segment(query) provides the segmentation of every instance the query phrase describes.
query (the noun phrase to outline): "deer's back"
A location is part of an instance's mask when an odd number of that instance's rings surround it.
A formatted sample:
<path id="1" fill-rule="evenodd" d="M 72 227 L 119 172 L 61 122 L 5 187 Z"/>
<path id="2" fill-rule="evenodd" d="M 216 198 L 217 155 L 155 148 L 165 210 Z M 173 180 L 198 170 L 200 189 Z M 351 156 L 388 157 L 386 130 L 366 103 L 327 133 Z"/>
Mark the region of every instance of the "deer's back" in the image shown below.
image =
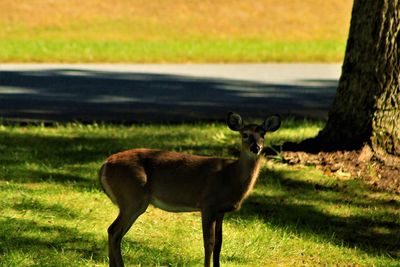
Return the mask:
<path id="1" fill-rule="evenodd" d="M 200 156 L 161 150 L 145 149 L 132 149 L 115 154 L 109 157 L 106 164 L 118 169 L 123 169 L 127 176 L 123 179 L 133 179 L 139 184 L 148 190 L 152 203 L 160 208 L 170 211 L 191 211 L 198 210 L 205 195 L 211 193 L 216 183 L 221 183 L 223 178 L 223 172 L 225 167 L 233 162 L 232 160 L 210 157 Z"/>

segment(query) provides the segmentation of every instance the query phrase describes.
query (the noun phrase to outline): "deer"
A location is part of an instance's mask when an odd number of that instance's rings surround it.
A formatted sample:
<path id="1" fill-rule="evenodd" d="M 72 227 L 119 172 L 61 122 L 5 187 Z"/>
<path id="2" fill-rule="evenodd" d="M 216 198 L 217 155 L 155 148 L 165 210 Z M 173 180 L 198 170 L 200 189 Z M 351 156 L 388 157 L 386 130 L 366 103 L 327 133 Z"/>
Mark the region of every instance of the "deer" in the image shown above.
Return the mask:
<path id="1" fill-rule="evenodd" d="M 277 115 L 268 116 L 261 124 L 245 124 L 239 113 L 229 112 L 226 121 L 228 127 L 233 131 L 239 132 L 241 137 L 241 149 L 239 159 L 234 159 L 193 155 L 169 151 L 141 148 L 127 150 L 111 155 L 101 167 L 99 173 L 99 177 L 101 185 L 106 194 L 119 209 L 119 214 L 108 229 L 108 246 L 109 266 L 124 266 L 121 250 L 121 241 L 138 217 L 145 212 L 149 204 L 169 212 L 200 212 L 204 247 L 204 267 L 210 267 L 212 255 L 214 267 L 220 266 L 220 255 L 222 243 L 222 226 L 225 213 L 239 210 L 244 200 L 249 194 L 257 180 L 262 162 L 262 153 L 266 133 L 275 131 L 281 126 L 281 118 Z"/>

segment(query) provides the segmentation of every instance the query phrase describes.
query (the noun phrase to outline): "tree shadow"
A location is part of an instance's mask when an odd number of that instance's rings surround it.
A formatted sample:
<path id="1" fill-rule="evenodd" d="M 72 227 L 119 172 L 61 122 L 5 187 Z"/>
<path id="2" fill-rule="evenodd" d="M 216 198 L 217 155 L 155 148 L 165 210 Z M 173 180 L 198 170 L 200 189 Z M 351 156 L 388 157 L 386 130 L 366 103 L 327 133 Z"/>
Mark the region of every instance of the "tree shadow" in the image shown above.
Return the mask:
<path id="1" fill-rule="evenodd" d="M 1 255 L 6 255 L 10 253 L 25 255 L 34 261 L 35 266 L 59 266 L 62 264 L 71 265 L 71 261 L 78 261 L 85 260 L 97 263 L 103 263 L 108 261 L 106 254 L 107 241 L 103 240 L 96 240 L 95 235 L 88 233 L 84 233 L 74 228 L 62 226 L 40 224 L 33 220 L 10 218 L 0 218 L 0 263 L 2 262 Z M 173 253 L 166 248 L 160 249 L 149 246 L 143 243 L 134 242 L 128 239 L 123 241 L 123 247 L 128 246 L 135 251 L 135 256 L 124 255 L 124 259 L 125 263 L 149 266 L 159 265 L 162 266 L 193 266 L 202 262 L 202 258 L 193 258 L 187 259 Z M 32 251 L 39 251 L 38 255 L 32 255 Z M 60 254 L 68 254 L 68 257 L 60 257 Z"/>
<path id="2" fill-rule="evenodd" d="M 14 181 L 23 183 L 47 181 L 73 185 L 84 188 L 91 188 L 96 187 L 97 181 L 94 177 L 85 177 L 68 169 L 68 166 L 77 166 L 74 168 L 84 168 L 83 165 L 93 162 L 98 162 L 105 159 L 106 155 L 110 155 L 110 150 L 115 151 L 121 150 L 123 146 L 118 140 L 111 140 L 108 138 L 73 138 L 58 136 L 57 137 L 36 135 L 28 132 L 24 133 L 10 133 L 2 132 L 0 135 L 2 150 L 7 153 L 0 153 L 0 160 L 3 166 L 3 171 L 0 175 L 0 180 L 7 181 Z"/>
<path id="3" fill-rule="evenodd" d="M 233 217 L 252 218 L 257 218 L 291 232 L 296 235 L 305 234 L 316 235 L 323 240 L 338 246 L 345 246 L 351 248 L 358 248 L 372 255 L 389 255 L 394 258 L 400 258 L 400 224 L 397 219 L 398 214 L 389 210 L 396 210 L 400 209 L 400 203 L 394 200 L 384 201 L 378 201 L 368 196 L 369 188 L 360 188 L 358 184 L 356 189 L 351 185 L 352 181 L 344 182 L 338 182 L 334 185 L 328 185 L 291 179 L 289 173 L 269 170 L 265 175 L 269 181 L 260 181 L 261 186 L 270 186 L 278 185 L 280 191 L 285 192 L 281 195 L 274 197 L 263 194 L 252 194 L 238 213 L 229 215 Z M 345 216 L 341 216 L 330 213 L 324 208 L 318 208 L 321 202 L 325 205 L 329 205 L 332 209 L 347 208 L 365 208 L 368 210 Z M 328 197 L 324 192 L 331 192 Z"/>
<path id="4" fill-rule="evenodd" d="M 208 78 L 197 78 L 189 76 L 140 73 L 106 72 L 78 69 L 61 69 L 55 69 L 32 71 L 0 71 L 0 116 L 9 121 L 56 121 L 61 122 L 70 121 L 91 122 L 96 121 L 119 122 L 155 122 L 212 121 L 224 119 L 228 110 L 235 110 L 247 117 L 263 117 L 267 114 L 272 113 L 288 114 L 305 117 L 325 118 L 336 91 L 337 80 L 307 80 L 297 81 L 298 84 L 270 83 Z"/>
<path id="5" fill-rule="evenodd" d="M 24 212 L 31 211 L 36 213 L 40 213 L 41 216 L 54 216 L 58 218 L 69 219 L 75 219 L 79 216 L 78 215 L 77 213 L 67 208 L 60 204 L 51 204 L 51 205 L 43 203 L 37 200 L 30 198 L 23 198 L 21 202 L 13 204 L 12 207 L 15 210 L 20 212 Z"/>
<path id="6" fill-rule="evenodd" d="M 94 235 L 87 233 L 83 233 L 74 228 L 64 227 L 53 225 L 44 225 L 32 220 L 11 218 L 3 217 L 0 221 L 1 234 L 0 241 L 0 254 L 18 253 L 30 255 L 34 258 L 35 263 L 39 266 L 58 266 L 62 264 L 60 256 L 61 252 L 75 255 L 76 259 L 83 259 L 96 261 L 100 262 L 104 262 L 104 244 L 96 241 Z M 32 256 L 32 251 L 40 251 L 39 255 Z"/>

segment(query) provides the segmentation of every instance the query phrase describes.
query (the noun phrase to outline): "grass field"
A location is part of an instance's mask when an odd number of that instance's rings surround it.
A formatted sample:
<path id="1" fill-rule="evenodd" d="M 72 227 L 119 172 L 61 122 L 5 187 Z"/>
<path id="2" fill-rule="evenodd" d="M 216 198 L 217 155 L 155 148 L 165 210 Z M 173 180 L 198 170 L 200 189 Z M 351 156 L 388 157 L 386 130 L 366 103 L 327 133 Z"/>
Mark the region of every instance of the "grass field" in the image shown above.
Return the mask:
<path id="1" fill-rule="evenodd" d="M 98 187 L 97 169 L 109 154 L 125 149 L 144 146 L 207 155 L 216 155 L 231 157 L 231 152 L 239 147 L 238 137 L 225 126 L 217 124 L 130 126 L 92 125 L 71 124 L 66 126 L 45 127 L 41 126 L 0 126 L 0 212 L 0 266 L 107 266 L 106 229 L 116 216 L 117 210 Z M 240 212 L 229 214 L 224 223 L 224 240 L 221 259 L 224 266 L 399 266 L 400 248 L 400 218 L 399 209 L 400 197 L 394 194 L 372 190 L 361 179 L 351 180 L 340 180 L 325 176 L 312 167 L 289 166 L 276 161 L 268 161 L 263 168 L 255 190 Z M 127 265 L 160 266 L 186 266 L 201 265 L 203 256 L 200 218 L 198 213 L 172 214 L 150 207 L 146 213 L 139 218 L 125 238 L 123 244 L 123 253 Z M 324 124 L 308 122 L 285 121 L 281 129 L 270 136 L 269 143 L 278 144 L 285 140 L 297 141 L 315 135 Z"/>
<path id="2" fill-rule="evenodd" d="M 161 63 L 168 62 L 182 63 L 195 62 L 339 62 L 343 58 L 351 12 L 352 0 L 306 0 L 270 0 L 244 1 L 234 0 L 214 1 L 210 0 L 198 1 L 177 0 L 172 2 L 164 0 L 149 1 L 137 0 L 121 0 L 114 2 L 102 0 L 69 1 L 39 0 L 0 1 L 0 62 L 157 62 Z"/>

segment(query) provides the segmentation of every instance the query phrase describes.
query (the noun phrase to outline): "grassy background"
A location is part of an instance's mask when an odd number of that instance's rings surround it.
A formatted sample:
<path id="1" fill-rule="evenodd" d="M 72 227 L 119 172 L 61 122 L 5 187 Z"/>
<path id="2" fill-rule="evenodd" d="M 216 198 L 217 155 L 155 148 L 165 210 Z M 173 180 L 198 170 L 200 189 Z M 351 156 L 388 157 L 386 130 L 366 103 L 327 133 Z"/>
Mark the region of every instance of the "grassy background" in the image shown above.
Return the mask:
<path id="1" fill-rule="evenodd" d="M 106 230 L 117 214 L 117 209 L 98 187 L 97 169 L 109 154 L 128 148 L 145 146 L 198 154 L 230 157 L 239 146 L 239 138 L 225 126 L 219 124 L 124 126 L 70 124 L 65 126 L 46 127 L 40 126 L 0 126 L 0 211 L 0 266 L 107 266 Z M 278 162 L 268 161 L 262 170 L 259 180 L 254 191 L 240 212 L 228 214 L 224 223 L 224 240 L 221 259 L 224 266 L 398 266 L 400 254 L 399 246 L 400 226 L 400 197 L 394 194 L 371 190 L 361 179 L 343 180 L 325 176 L 312 167 L 289 166 Z M 200 217 L 198 213 L 168 213 L 151 207 L 138 220 L 125 238 L 123 244 L 124 259 L 128 265 L 163 266 L 201 265 L 203 256 Z M 315 135 L 324 124 L 307 122 L 285 121 L 281 129 L 269 136 L 268 143 L 278 144 L 285 140 L 297 141 Z"/>
<path id="2" fill-rule="evenodd" d="M 103 0 L 67 1 L 39 0 L 0 1 L 0 48 L 0 62 L 176 62 L 180 63 L 195 62 L 336 62 L 342 61 L 351 13 L 352 0 L 269 0 L 245 1 L 233 0 L 215 1 L 211 0 L 197 1 L 176 0 L 172 2 L 165 0 L 146 1 L 140 0 L 121 0 L 113 2 Z"/>

